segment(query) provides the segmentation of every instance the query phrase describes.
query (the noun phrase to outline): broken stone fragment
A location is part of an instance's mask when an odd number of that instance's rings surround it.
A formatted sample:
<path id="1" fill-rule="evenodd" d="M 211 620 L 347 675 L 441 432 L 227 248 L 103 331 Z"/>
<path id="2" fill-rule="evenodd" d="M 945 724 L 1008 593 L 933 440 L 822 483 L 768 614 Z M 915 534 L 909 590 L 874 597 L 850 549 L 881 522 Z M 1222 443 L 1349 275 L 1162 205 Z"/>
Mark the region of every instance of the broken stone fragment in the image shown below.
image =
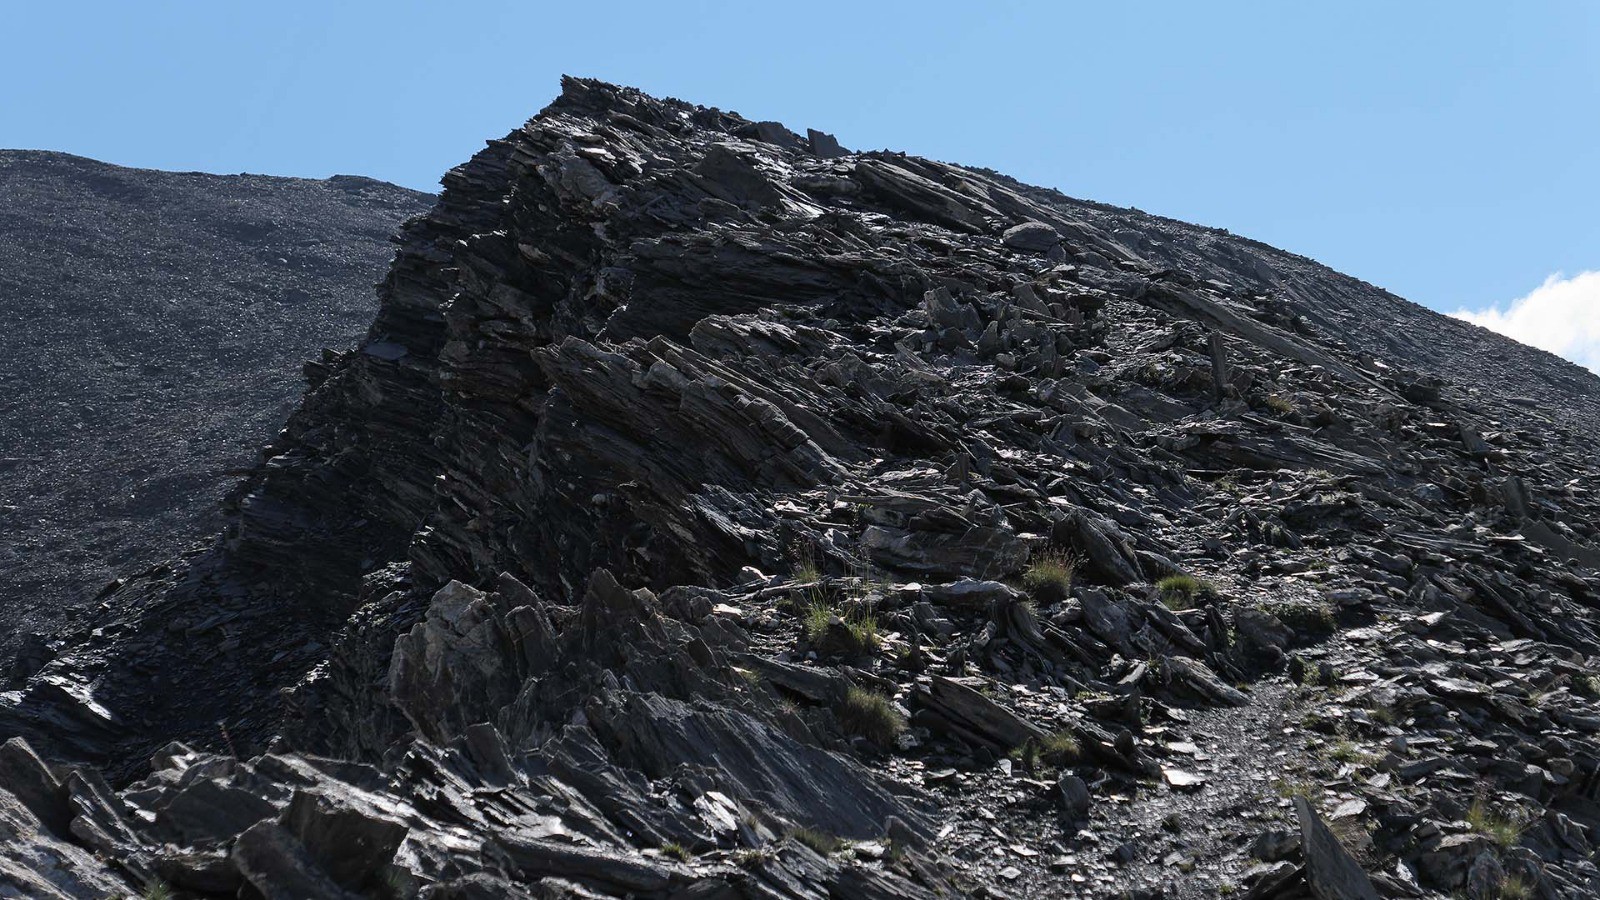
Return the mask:
<path id="1" fill-rule="evenodd" d="M 1275 829 L 1261 832 L 1250 846 L 1250 855 L 1264 862 L 1276 862 L 1287 859 L 1301 850 L 1301 838 L 1299 833 Z"/>
<path id="2" fill-rule="evenodd" d="M 1226 706 L 1247 706 L 1250 698 L 1241 691 L 1220 681 L 1204 663 L 1182 656 L 1167 657 L 1162 667 L 1162 675 L 1171 685 L 1174 690 L 1211 705 Z"/>
<path id="3" fill-rule="evenodd" d="M 1247 607 L 1239 610 L 1235 618 L 1235 626 L 1239 640 L 1249 647 L 1269 653 L 1276 651 L 1276 655 L 1281 655 L 1294 639 L 1294 632 L 1273 615 L 1261 610 Z"/>
<path id="4" fill-rule="evenodd" d="M 1090 792 L 1086 783 L 1076 775 L 1064 772 L 1059 778 L 1056 786 L 1063 813 L 1069 819 L 1082 817 L 1088 814 L 1092 802 Z"/>
<path id="5" fill-rule="evenodd" d="M 1203 776 L 1180 768 L 1163 766 L 1162 771 L 1163 779 L 1173 790 L 1186 792 L 1200 790 L 1206 783 L 1207 779 Z"/>
<path id="6" fill-rule="evenodd" d="M 1494 900 L 1503 896 L 1502 887 L 1506 879 L 1506 873 L 1496 853 L 1490 850 L 1483 850 L 1473 861 L 1466 876 L 1466 895 L 1475 900 Z"/>
<path id="7" fill-rule="evenodd" d="M 985 746 L 1001 752 L 1008 752 L 1031 739 L 1038 740 L 1047 736 L 1043 730 L 1025 721 L 972 688 L 946 677 L 934 676 L 927 685 L 919 685 L 913 696 L 913 721 L 933 730 L 949 734 L 976 746 Z"/>
<path id="8" fill-rule="evenodd" d="M 1047 223 L 1034 221 L 1020 224 L 1010 227 L 1002 234 L 1002 242 L 1008 247 L 1015 249 L 1038 253 L 1043 253 L 1053 248 L 1061 241 L 1061 237 L 1055 228 Z"/>
<path id="9" fill-rule="evenodd" d="M 68 826 L 73 813 L 66 790 L 32 749 L 22 738 L 12 738 L 0 746 L 0 791 L 8 793 L 30 811 L 47 830 L 59 837 L 69 837 Z"/>
<path id="10" fill-rule="evenodd" d="M 403 811 L 393 806 L 384 809 L 377 798 L 349 788 L 339 790 L 329 781 L 318 790 L 296 791 L 281 819 L 281 824 L 336 883 L 352 891 L 370 890 L 378 886 L 385 866 L 392 862 L 396 851 L 408 832 L 407 825 L 396 817 Z"/>
<path id="11" fill-rule="evenodd" d="M 967 576 L 979 579 L 990 579 L 1017 572 L 1022 566 L 1027 546 L 1012 532 L 1006 529 L 986 527 L 972 527 L 958 533 L 904 530 L 873 525 L 864 530 L 860 538 L 861 546 L 876 562 L 895 570 L 925 576 L 959 577 Z"/>
<path id="12" fill-rule="evenodd" d="M 936 606 L 972 610 L 985 610 L 997 601 L 1015 598 L 1019 594 L 1015 589 L 1001 582 L 964 578 L 945 584 L 921 584 L 919 595 Z"/>
<path id="13" fill-rule="evenodd" d="M 592 884 L 604 890 L 622 892 L 660 892 L 673 882 L 675 871 L 663 863 L 650 862 L 618 853 L 572 844 L 561 844 L 512 832 L 496 836 L 495 843 L 518 872 L 530 877 L 555 876 L 574 879 Z"/>
<path id="14" fill-rule="evenodd" d="M 817 156 L 826 159 L 837 158 L 848 154 L 833 135 L 808 128 L 807 132 L 810 151 Z"/>
<path id="15" fill-rule="evenodd" d="M 223 783 L 217 778 L 196 778 L 170 796 L 156 812 L 156 825 L 170 834 L 182 845 L 192 846 L 229 841 L 259 821 L 278 817 L 278 806 L 255 792 Z"/>
<path id="16" fill-rule="evenodd" d="M 1293 804 L 1300 827 L 1301 846 L 1305 857 L 1306 879 L 1314 896 L 1320 900 L 1379 900 L 1380 896 L 1366 873 L 1321 820 L 1305 797 L 1295 796 Z"/>

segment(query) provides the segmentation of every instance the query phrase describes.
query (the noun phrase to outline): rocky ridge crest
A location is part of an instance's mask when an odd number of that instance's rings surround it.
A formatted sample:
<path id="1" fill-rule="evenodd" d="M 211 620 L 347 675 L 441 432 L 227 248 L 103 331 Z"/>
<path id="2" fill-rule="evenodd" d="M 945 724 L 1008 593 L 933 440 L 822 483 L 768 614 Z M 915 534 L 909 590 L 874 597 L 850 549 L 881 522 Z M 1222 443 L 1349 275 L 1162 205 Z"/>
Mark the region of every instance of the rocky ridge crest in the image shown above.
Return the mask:
<path id="1" fill-rule="evenodd" d="M 1218 232 L 1073 200 L 984 172 L 891 153 L 848 153 L 831 138 L 574 78 L 551 108 L 448 175 L 437 208 L 407 227 L 367 343 L 312 369 L 306 400 L 233 500 L 217 545 L 108 594 L 106 619 L 0 707 L 0 725 L 53 757 L 109 763 L 119 791 L 82 764 L 46 765 L 19 739 L 0 753 L 0 811 L 32 855 L 0 865 L 0 877 L 74 896 L 160 882 L 197 896 L 657 897 L 1208 896 L 1230 888 L 1258 897 L 1591 895 L 1595 891 L 1597 576 L 1593 376 L 1289 255 Z"/>

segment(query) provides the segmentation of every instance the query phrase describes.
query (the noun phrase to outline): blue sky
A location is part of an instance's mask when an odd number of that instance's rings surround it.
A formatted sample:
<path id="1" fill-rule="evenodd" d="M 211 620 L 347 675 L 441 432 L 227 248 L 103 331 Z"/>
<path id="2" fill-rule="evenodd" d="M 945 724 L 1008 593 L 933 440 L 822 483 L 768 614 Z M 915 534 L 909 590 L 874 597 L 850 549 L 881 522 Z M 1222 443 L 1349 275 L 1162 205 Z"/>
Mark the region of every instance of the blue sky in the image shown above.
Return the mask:
<path id="1" fill-rule="evenodd" d="M 425 189 L 489 138 L 502 135 L 553 99 L 562 72 L 607 79 L 764 119 L 831 131 L 853 149 L 889 148 L 993 168 L 1067 193 L 1221 227 L 1302 253 L 1442 311 L 1503 309 L 1562 272 L 1568 281 L 1600 265 L 1600 4 L 1589 2 L 1137 2 L 809 2 L 565 3 L 6 3 L 6 52 L 0 56 L 0 146 L 63 150 L 132 166 L 320 176 L 357 172 Z M 1546 315 L 1600 315 L 1600 288 Z"/>

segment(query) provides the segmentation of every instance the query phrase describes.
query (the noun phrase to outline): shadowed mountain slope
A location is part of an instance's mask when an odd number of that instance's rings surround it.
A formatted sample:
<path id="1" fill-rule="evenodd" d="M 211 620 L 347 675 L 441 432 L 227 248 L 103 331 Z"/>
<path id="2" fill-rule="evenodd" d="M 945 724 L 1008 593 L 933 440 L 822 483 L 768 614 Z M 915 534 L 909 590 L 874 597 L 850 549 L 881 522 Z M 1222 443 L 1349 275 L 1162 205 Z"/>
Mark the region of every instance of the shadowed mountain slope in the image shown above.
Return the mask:
<path id="1" fill-rule="evenodd" d="M 376 304 L 372 287 L 393 251 L 387 240 L 405 218 L 427 210 L 430 196 L 357 176 L 318 180 L 137 170 L 47 151 L 0 151 L 0 567 L 0 656 L 8 656 L 15 632 L 51 631 L 116 575 L 164 561 L 218 526 L 220 498 L 291 411 L 304 385 L 300 367 L 325 347 L 347 348 L 364 334 Z"/>

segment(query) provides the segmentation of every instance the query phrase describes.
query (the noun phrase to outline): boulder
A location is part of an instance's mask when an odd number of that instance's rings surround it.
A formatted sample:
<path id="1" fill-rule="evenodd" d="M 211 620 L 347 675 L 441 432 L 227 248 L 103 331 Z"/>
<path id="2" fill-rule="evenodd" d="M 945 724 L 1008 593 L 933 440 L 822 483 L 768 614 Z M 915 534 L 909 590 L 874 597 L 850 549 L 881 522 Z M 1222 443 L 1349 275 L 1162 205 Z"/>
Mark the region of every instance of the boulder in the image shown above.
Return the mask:
<path id="1" fill-rule="evenodd" d="M 12 738 L 0 746 L 0 790 L 7 793 L 26 808 L 50 832 L 59 837 L 69 837 L 68 827 L 72 814 L 67 791 L 33 750 L 22 738 Z"/>
<path id="2" fill-rule="evenodd" d="M 382 874 L 408 833 L 408 827 L 399 817 L 405 812 L 395 804 L 354 789 L 325 783 L 317 790 L 298 790 L 280 819 L 283 830 L 294 837 L 307 853 L 337 884 L 356 892 L 367 891 L 380 887 Z"/>
<path id="3" fill-rule="evenodd" d="M 1030 252 L 1043 253 L 1051 249 L 1061 242 L 1061 236 L 1053 226 L 1043 222 L 1033 221 L 1016 225 L 1006 229 L 1002 236 L 1002 243 L 1011 248 Z"/>
<path id="4" fill-rule="evenodd" d="M 0 789 L 0 874 L 0 896 L 49 900 L 102 900 L 107 897 L 131 896 L 138 892 L 89 851 L 63 840 L 45 826 L 29 807 L 8 791 Z"/>
<path id="5" fill-rule="evenodd" d="M 317 864 L 309 852 L 287 831 L 275 822 L 263 821 L 242 832 L 234 844 L 230 858 L 242 877 L 263 900 L 353 900 L 357 895 L 344 891 Z"/>

